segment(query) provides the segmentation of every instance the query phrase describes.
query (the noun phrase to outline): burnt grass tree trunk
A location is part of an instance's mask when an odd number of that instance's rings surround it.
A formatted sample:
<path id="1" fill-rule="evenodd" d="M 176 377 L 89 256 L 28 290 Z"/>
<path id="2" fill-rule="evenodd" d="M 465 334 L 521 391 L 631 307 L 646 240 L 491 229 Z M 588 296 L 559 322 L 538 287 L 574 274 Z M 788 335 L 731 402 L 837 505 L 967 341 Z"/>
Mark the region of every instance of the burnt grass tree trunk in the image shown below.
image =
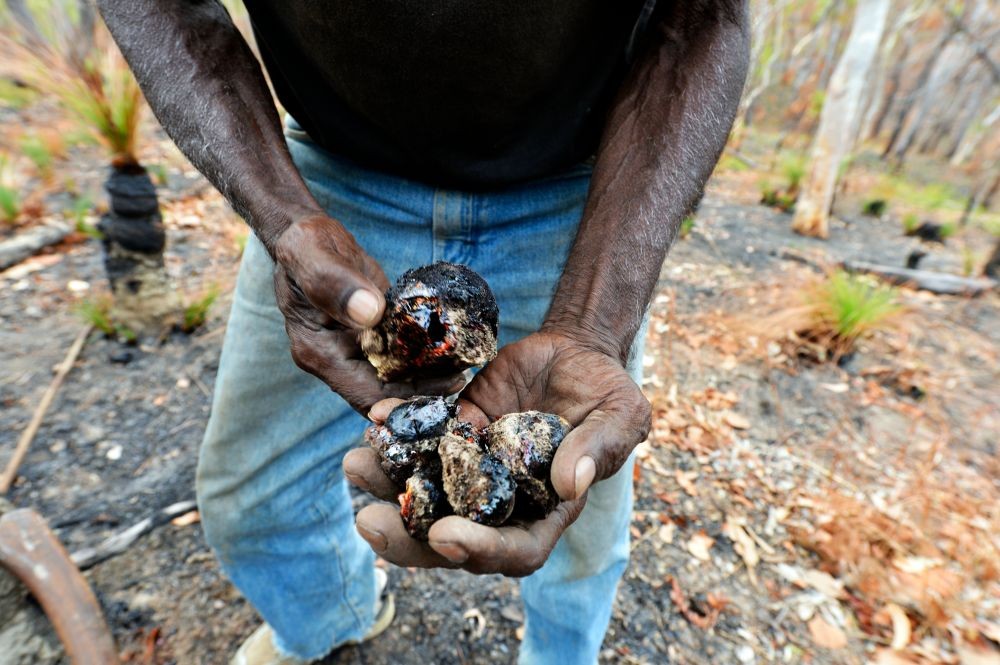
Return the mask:
<path id="1" fill-rule="evenodd" d="M 984 266 L 983 273 L 986 276 L 991 278 L 1000 280 L 1000 238 L 998 238 L 995 246 L 991 255 Z"/>
<path id="2" fill-rule="evenodd" d="M 137 334 L 154 334 L 162 332 L 173 323 L 179 309 L 178 297 L 165 268 L 163 252 L 166 239 L 155 188 L 145 168 L 136 163 L 114 164 L 104 185 L 109 197 L 109 212 L 100 220 L 99 229 L 103 235 L 105 266 L 113 294 L 112 321 Z"/>

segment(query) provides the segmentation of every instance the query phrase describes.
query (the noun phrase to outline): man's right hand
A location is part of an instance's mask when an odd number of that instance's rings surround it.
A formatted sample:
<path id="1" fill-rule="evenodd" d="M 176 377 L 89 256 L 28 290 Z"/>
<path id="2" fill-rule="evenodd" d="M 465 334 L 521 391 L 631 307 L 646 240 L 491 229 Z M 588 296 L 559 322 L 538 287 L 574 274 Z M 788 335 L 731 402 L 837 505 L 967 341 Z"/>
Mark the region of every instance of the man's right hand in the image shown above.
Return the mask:
<path id="1" fill-rule="evenodd" d="M 364 251 L 350 233 L 337 221 L 322 215 L 309 215 L 294 222 L 279 236 L 271 249 L 275 260 L 275 292 L 278 306 L 284 316 L 293 359 L 300 368 L 320 378 L 362 415 L 366 415 L 373 404 L 388 397 L 406 398 L 418 394 L 451 394 L 464 386 L 462 375 L 412 383 L 382 383 L 360 349 L 357 338 L 359 330 L 375 325 L 382 317 L 385 307 L 383 294 L 389 282 L 375 260 Z"/>

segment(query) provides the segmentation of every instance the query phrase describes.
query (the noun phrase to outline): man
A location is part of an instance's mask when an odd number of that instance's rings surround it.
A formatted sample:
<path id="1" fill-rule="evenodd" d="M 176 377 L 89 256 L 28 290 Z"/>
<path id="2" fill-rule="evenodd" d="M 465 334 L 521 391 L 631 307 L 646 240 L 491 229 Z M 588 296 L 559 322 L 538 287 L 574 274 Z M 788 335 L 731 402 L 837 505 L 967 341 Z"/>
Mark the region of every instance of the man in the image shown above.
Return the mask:
<path id="1" fill-rule="evenodd" d="M 747 67 L 748 41 L 744 0 L 506 0 L 366 0 L 246 0 L 260 53 L 278 98 L 290 116 L 284 136 L 259 64 L 220 4 L 209 0 L 100 0 L 101 10 L 162 125 L 190 160 L 221 191 L 253 229 L 238 280 L 199 470 L 198 489 L 205 532 L 224 569 L 267 622 L 237 653 L 237 663 L 302 663 L 320 658 L 342 644 L 372 637 L 392 618 L 374 576 L 372 550 L 396 565 L 449 567 L 522 576 L 527 625 L 519 659 L 526 663 L 594 663 L 609 620 L 615 588 L 627 561 L 631 487 L 630 453 L 649 431 L 649 406 L 634 383 L 640 372 L 632 352 L 666 251 L 719 157 L 734 115 Z M 426 544 L 408 537 L 393 505 L 369 505 L 354 518 L 344 478 L 383 498 L 395 493 L 368 450 L 351 451 L 366 423 L 359 413 L 383 418 L 395 397 L 460 390 L 466 413 L 481 420 L 528 408 L 559 413 L 575 425 L 553 461 L 552 482 L 564 502 L 547 518 L 527 528 L 488 528 L 454 516 L 436 523 Z M 383 290 L 406 269 L 441 259 L 466 263 L 485 277 L 497 295 L 501 313 L 500 352 L 463 390 L 461 379 L 381 384 L 357 348 L 356 332 L 377 322 L 384 311 Z"/>

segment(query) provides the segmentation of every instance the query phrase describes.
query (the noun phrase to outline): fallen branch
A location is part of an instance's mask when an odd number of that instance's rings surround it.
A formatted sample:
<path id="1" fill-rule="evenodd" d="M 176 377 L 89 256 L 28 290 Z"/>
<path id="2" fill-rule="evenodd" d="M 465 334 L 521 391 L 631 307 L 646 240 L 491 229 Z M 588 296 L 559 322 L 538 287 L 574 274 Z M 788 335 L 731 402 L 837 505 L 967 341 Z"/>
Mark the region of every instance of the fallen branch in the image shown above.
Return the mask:
<path id="1" fill-rule="evenodd" d="M 70 559 L 81 570 L 85 570 L 126 551 L 130 546 L 142 536 L 157 527 L 168 522 L 172 519 L 196 509 L 197 505 L 195 500 L 187 500 L 172 504 L 150 516 L 116 534 L 111 536 L 96 546 L 80 549 L 70 555 Z"/>
<path id="2" fill-rule="evenodd" d="M 112 636 L 97 599 L 83 576 L 68 560 L 66 551 L 40 516 L 32 509 L 20 509 L 5 514 L 0 520 L 0 565 L 14 574 L 40 603 L 64 646 L 69 660 L 76 665 L 108 665 L 119 662 Z"/>
<path id="3" fill-rule="evenodd" d="M 31 420 L 19 439 L 17 446 L 0 479 L 0 495 L 6 494 L 15 479 L 17 471 L 25 456 L 56 394 L 80 353 L 92 328 L 92 324 L 87 324 L 81 330 L 58 369 L 56 374 L 35 410 Z"/>
<path id="4" fill-rule="evenodd" d="M 45 247 L 60 242 L 73 230 L 67 225 L 52 223 L 34 227 L 22 232 L 7 240 L 0 243 L 0 270 L 5 269 L 26 259 Z"/>
<path id="5" fill-rule="evenodd" d="M 977 296 L 997 287 L 997 282 L 990 279 L 965 277 L 944 273 L 915 269 L 900 268 L 863 262 L 845 261 L 842 265 L 845 270 L 852 273 L 872 274 L 893 284 L 910 286 L 938 294 Z"/>

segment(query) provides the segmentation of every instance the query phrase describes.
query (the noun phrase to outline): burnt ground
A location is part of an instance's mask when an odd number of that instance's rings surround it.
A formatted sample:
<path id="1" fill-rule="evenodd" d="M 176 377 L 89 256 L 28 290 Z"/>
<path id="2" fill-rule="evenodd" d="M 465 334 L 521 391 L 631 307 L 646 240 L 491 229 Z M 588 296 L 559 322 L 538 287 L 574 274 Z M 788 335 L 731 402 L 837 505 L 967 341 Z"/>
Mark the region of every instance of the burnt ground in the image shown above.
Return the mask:
<path id="1" fill-rule="evenodd" d="M 816 363 L 800 357 L 801 346 L 779 322 L 823 266 L 849 257 L 900 265 L 911 248 L 895 221 L 864 218 L 835 224 L 829 241 L 808 240 L 789 232 L 790 217 L 757 205 L 738 177 L 715 178 L 689 238 L 678 242 L 665 265 L 652 309 L 644 387 L 655 407 L 654 431 L 639 451 L 633 551 L 600 659 L 608 663 L 825 663 L 996 662 L 999 638 L 997 437 L 1000 406 L 997 377 L 1000 324 L 995 293 L 974 300 L 903 291 L 904 310 L 893 329 L 876 333 L 840 363 Z M 214 284 L 224 292 L 201 330 L 128 346 L 93 332 L 45 420 L 9 497 L 15 505 L 41 511 L 70 551 L 93 545 L 175 502 L 192 499 L 197 450 L 207 417 L 242 230 L 231 211 L 165 147 L 165 208 L 170 269 L 188 301 Z M 123 553 L 88 570 L 126 662 L 221 664 L 258 622 L 253 610 L 221 575 L 195 521 L 161 524 Z M 79 236 L 0 275 L 0 464 L 4 462 L 82 323 L 74 307 L 105 292 L 99 243 Z M 408 570 L 388 567 L 399 610 L 394 629 L 372 644 L 343 649 L 330 663 L 469 663 L 514 661 L 521 615 L 516 582 L 447 571 Z M 961 260 L 956 246 L 934 247 L 925 266 L 958 272 Z M 886 650 L 905 622 L 907 651 Z"/>

